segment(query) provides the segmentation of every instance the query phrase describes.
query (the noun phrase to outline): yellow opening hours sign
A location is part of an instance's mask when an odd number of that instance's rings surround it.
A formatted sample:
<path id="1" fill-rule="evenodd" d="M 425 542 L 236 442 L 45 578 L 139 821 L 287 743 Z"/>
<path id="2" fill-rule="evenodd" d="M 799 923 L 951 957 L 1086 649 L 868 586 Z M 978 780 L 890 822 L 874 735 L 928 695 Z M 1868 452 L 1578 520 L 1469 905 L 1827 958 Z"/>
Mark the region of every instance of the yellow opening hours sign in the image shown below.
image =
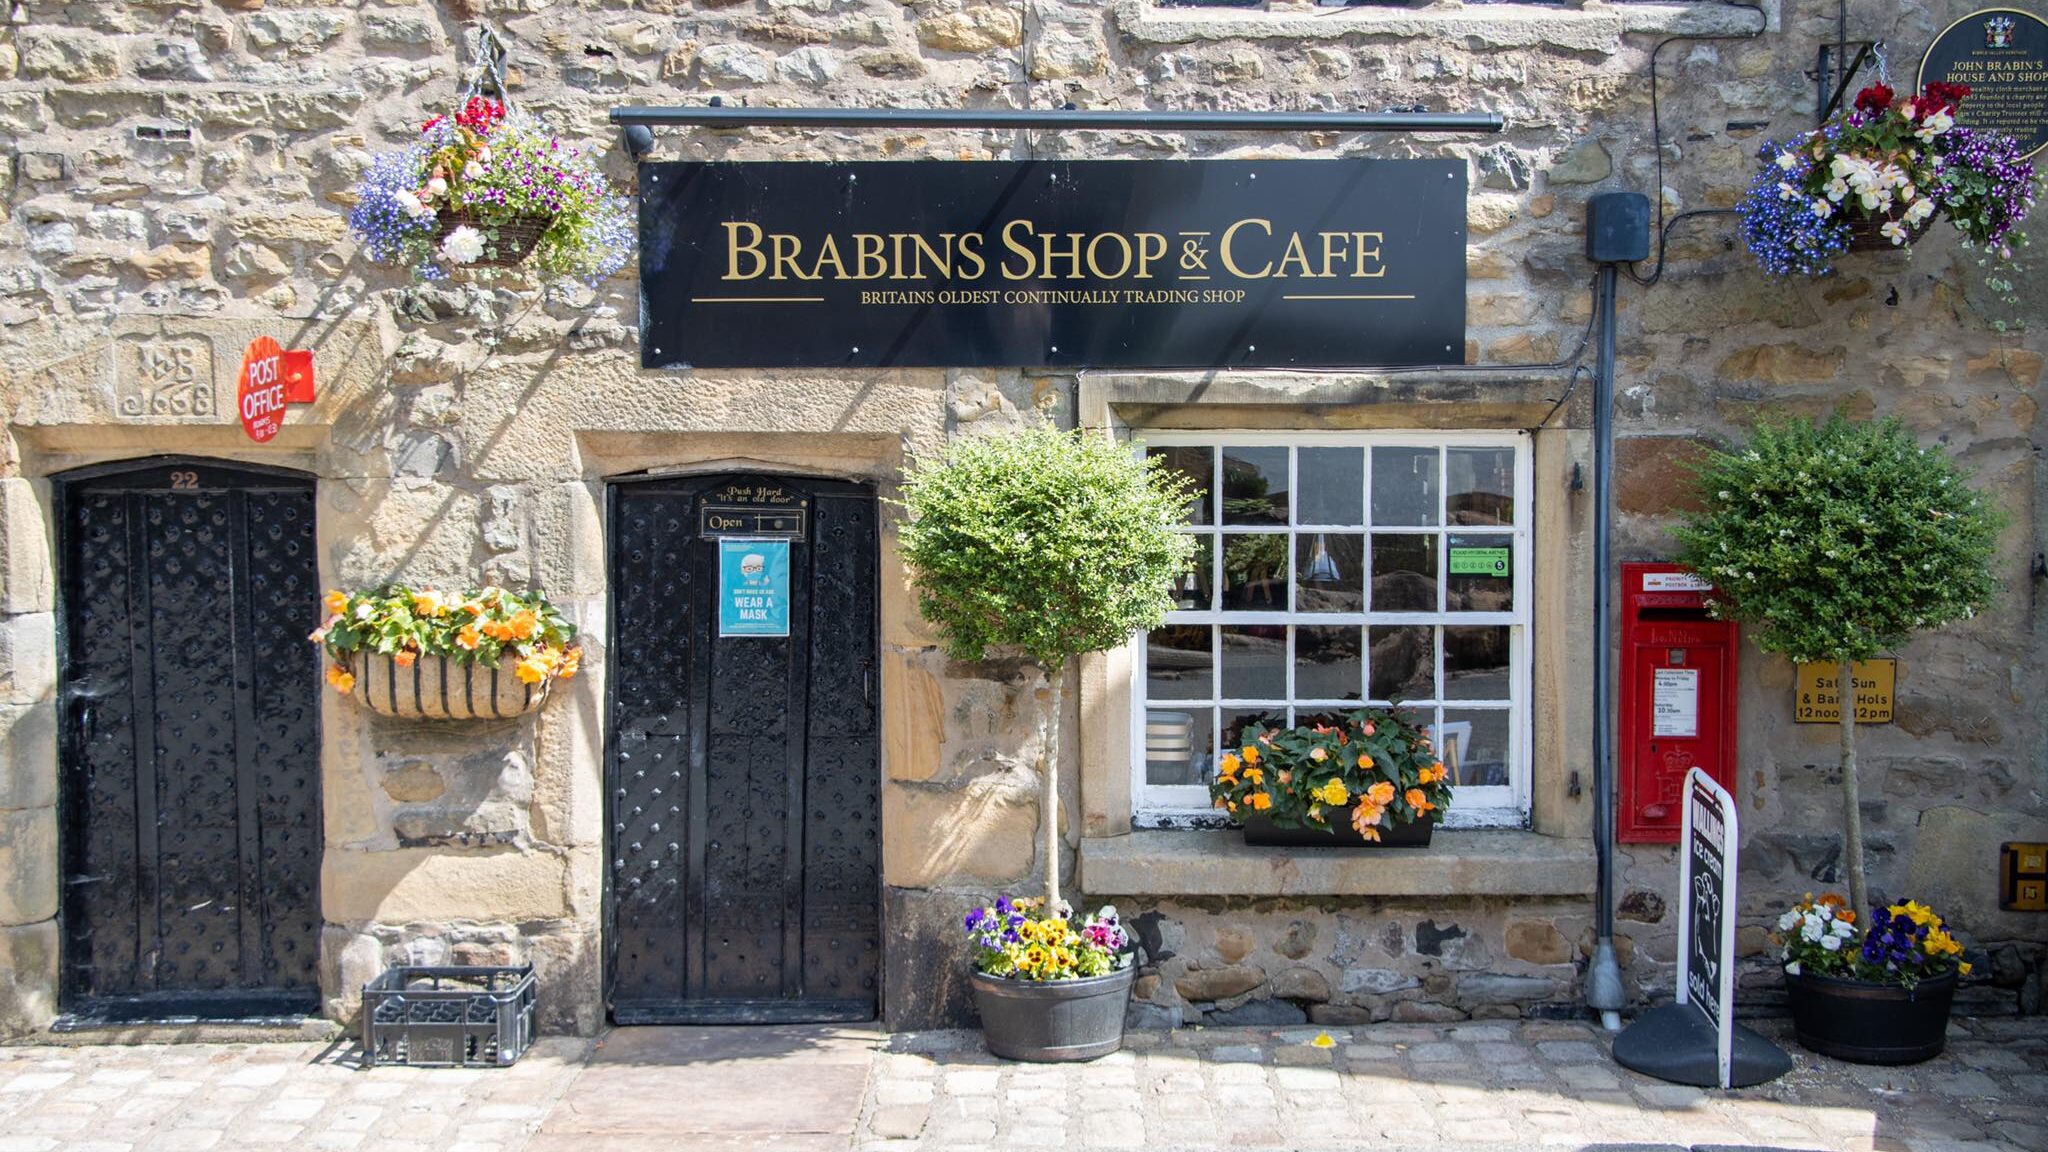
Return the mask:
<path id="1" fill-rule="evenodd" d="M 1856 662 L 1851 666 L 1854 684 L 1855 718 L 1857 723 L 1891 723 L 1893 718 L 1897 660 L 1888 658 Z M 1798 664 L 1794 721 L 1801 723 L 1839 723 L 1841 719 L 1838 664 Z"/>

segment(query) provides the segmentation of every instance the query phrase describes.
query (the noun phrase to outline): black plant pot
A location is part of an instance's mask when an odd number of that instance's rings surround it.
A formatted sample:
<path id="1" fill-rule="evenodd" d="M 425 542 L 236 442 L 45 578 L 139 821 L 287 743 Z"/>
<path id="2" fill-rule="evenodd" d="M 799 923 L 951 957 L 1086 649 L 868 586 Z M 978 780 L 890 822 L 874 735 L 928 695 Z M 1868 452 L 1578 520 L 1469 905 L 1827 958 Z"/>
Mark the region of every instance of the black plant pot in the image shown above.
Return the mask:
<path id="1" fill-rule="evenodd" d="M 1821 1054 L 1856 1064 L 1897 1065 L 1926 1061 L 1943 1052 L 1957 976 L 1951 973 L 1918 983 L 1911 991 L 1901 986 L 1806 974 L 1785 977 L 1797 1039 L 1802 1046 Z"/>
<path id="2" fill-rule="evenodd" d="M 1428 847 L 1436 821 L 1422 818 L 1402 825 L 1383 818 L 1379 842 L 1368 841 L 1350 824 L 1349 809 L 1329 813 L 1331 828 L 1277 826 L 1263 814 L 1247 811 L 1241 818 L 1246 845 L 1282 847 L 1376 847 L 1413 848 Z"/>
<path id="3" fill-rule="evenodd" d="M 1089 1060 L 1117 1051 L 1121 1046 L 1125 1016 L 1136 971 L 1133 965 L 1104 976 L 1062 981 L 1025 981 L 973 973 L 972 984 L 987 1046 L 997 1056 L 1019 1061 L 1058 1062 Z"/>

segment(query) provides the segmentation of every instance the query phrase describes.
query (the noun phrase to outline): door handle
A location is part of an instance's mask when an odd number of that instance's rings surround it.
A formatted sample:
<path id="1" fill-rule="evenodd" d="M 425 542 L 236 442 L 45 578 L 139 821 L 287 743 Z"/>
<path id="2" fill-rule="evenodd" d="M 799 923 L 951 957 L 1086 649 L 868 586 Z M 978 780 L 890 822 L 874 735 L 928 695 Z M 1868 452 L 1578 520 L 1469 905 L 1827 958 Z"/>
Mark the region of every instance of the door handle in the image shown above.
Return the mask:
<path id="1" fill-rule="evenodd" d="M 864 693 L 865 704 L 871 708 L 874 704 L 874 665 L 872 661 L 864 661 L 863 667 Z"/>

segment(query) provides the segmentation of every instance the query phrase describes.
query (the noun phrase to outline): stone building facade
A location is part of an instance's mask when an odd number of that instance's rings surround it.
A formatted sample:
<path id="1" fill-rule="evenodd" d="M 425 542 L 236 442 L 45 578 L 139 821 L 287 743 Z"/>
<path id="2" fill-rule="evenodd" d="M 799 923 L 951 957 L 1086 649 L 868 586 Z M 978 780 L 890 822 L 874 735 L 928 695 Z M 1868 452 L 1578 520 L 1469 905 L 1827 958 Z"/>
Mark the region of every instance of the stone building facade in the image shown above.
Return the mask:
<path id="1" fill-rule="evenodd" d="M 1529 571 L 1518 629 L 1506 827 L 1444 831 L 1429 851 L 1395 856 L 1259 850 L 1153 812 L 1144 785 L 1142 644 L 1069 671 L 1062 869 L 1088 899 L 1116 901 L 1146 948 L 1133 1019 L 1146 1023 L 1429 1020 L 1572 1011 L 1592 939 L 1590 620 L 1590 390 L 1580 381 L 1593 268 L 1582 255 L 1586 200 L 1607 190 L 1661 193 L 1666 213 L 1733 204 L 1760 142 L 1813 124 L 1815 47 L 1835 32 L 1832 4 L 1458 3 L 1334 10 L 1292 0 L 1208 10 L 1133 0 L 20 0 L 0 28 L 0 415 L 0 1034 L 43 1029 L 62 1008 L 66 871 L 61 796 L 78 712 L 63 680 L 60 490 L 74 470 L 163 455 L 288 469 L 312 478 L 321 586 L 504 584 L 545 589 L 585 628 L 587 669 L 533 717 L 471 725 L 387 720 L 325 693 L 318 713 L 318 984 L 324 1013 L 352 1018 L 362 984 L 389 963 L 534 963 L 547 1027 L 588 1033 L 607 1021 L 609 616 L 617 602 L 606 494 L 616 477 L 738 472 L 855 479 L 891 496 L 907 460 L 958 437 L 1047 420 L 1158 440 L 1342 445 L 1353 433 L 1499 437 L 1515 452 Z M 344 224 L 356 178 L 457 95 L 474 19 L 503 33 L 514 99 L 597 148 L 629 192 L 635 172 L 605 117 L 618 104 L 1097 108 L 1498 110 L 1501 136 L 828 130 L 662 131 L 655 158 L 712 160 L 1425 157 L 1462 159 L 1470 172 L 1467 366 L 1433 373 L 641 370 L 632 271 L 593 291 L 408 281 L 363 261 Z M 2002 303 L 1942 228 L 1906 256 L 1857 256 L 1826 281 L 1771 281 L 1754 270 L 1725 215 L 1677 226 L 1655 286 L 1624 283 L 1619 321 L 1619 558 L 1668 557 L 1688 459 L 1775 411 L 1894 418 L 1962 460 L 2010 517 L 1997 560 L 2005 591 L 1989 613 L 1901 650 L 1896 722 L 1865 730 L 1863 784 L 1874 889 L 1936 903 L 1985 959 L 1964 995 L 1975 1011 L 2040 1011 L 2048 916 L 1999 910 L 1993 873 L 2001 841 L 2048 838 L 2048 631 L 2038 559 L 2048 535 L 2048 478 L 2038 428 L 2048 297 L 2036 280 Z M 880 1016 L 892 1028 L 966 1020 L 959 913 L 1040 873 L 1036 735 L 1048 685 L 1028 663 L 948 661 L 914 607 L 885 515 L 879 545 Z M 1745 647 L 1740 662 L 1741 939 L 1750 999 L 1775 993 L 1762 933 L 1790 897 L 1838 882 L 1834 730 L 1792 722 L 1792 667 Z M 1673 850 L 1623 846 L 1617 945 L 1636 998 L 1669 988 L 1676 944 Z M 259 334 L 315 352 L 320 394 L 262 446 L 236 427 L 232 401 L 241 349 Z M 1968 4 L 1852 2 L 1851 35 L 1885 41 L 1895 76 Z"/>

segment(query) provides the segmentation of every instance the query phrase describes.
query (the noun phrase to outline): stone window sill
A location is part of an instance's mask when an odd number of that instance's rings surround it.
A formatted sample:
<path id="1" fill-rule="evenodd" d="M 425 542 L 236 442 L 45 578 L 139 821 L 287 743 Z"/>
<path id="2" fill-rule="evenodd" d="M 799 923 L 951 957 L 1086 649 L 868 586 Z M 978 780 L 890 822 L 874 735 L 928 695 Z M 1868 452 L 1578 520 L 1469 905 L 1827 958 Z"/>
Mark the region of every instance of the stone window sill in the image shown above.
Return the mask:
<path id="1" fill-rule="evenodd" d="M 1092 895 L 1228 897 L 1295 896 L 1591 896 L 1595 887 L 1593 843 L 1589 840 L 1566 839 L 1517 830 L 1439 830 L 1428 849 L 1293 849 L 1248 847 L 1237 831 L 1153 830 L 1081 841 L 1079 887 Z"/>
<path id="2" fill-rule="evenodd" d="M 1456 39 L 1482 49 L 1555 48 L 1612 55 L 1619 50 L 1623 34 L 1680 35 L 1756 35 L 1769 18 L 1747 7 L 1694 3 L 1602 3 L 1590 0 L 1581 8 L 1485 6 L 1481 7 L 1442 6 L 1420 9 L 1375 7 L 1254 9 L 1161 7 L 1152 0 L 1116 0 L 1116 18 L 1125 36 L 1140 43 L 1182 44 L 1221 40 L 1279 39 L 1326 40 L 1348 37 Z"/>

